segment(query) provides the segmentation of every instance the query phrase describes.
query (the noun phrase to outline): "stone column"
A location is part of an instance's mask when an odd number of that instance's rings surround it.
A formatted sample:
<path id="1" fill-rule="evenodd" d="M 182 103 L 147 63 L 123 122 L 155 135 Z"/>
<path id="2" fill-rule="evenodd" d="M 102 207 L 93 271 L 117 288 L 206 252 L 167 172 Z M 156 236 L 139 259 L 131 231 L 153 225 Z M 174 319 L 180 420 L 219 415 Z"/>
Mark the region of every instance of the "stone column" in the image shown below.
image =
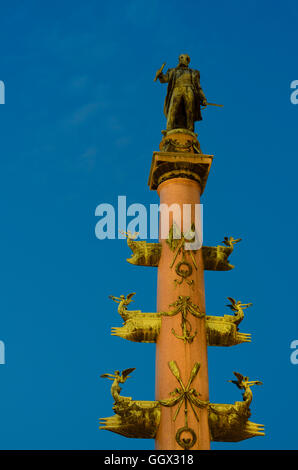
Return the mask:
<path id="1" fill-rule="evenodd" d="M 195 316 L 189 310 L 183 324 L 182 311 L 173 316 L 163 315 L 160 334 L 156 346 L 156 399 L 164 401 L 179 395 L 170 393 L 181 386 L 169 366 L 170 362 L 178 368 L 183 385 L 187 386 L 193 369 L 198 362 L 200 367 L 189 388 L 194 390 L 198 393 L 197 397 L 202 401 L 209 401 L 208 383 L 207 343 L 205 321 L 205 299 L 203 258 L 201 249 L 195 251 L 181 250 L 174 261 L 175 254 L 166 239 L 160 239 L 162 247 L 158 271 L 157 294 L 157 312 L 171 312 L 175 309 L 170 305 L 176 302 L 190 302 L 195 308 Z M 149 181 L 150 189 L 157 189 L 160 199 L 160 203 L 169 206 L 176 204 L 180 207 L 181 220 L 180 226 L 182 233 L 183 205 L 187 204 L 192 206 L 192 222 L 194 222 L 194 206 L 200 203 L 200 197 L 205 185 L 213 156 L 192 153 L 192 148 L 188 148 L 188 152 L 178 152 L 172 147 L 170 152 L 158 152 L 154 154 Z M 161 406 L 161 419 L 156 438 L 156 449 L 167 450 L 181 450 L 190 445 L 191 450 L 210 448 L 210 438 L 207 407 L 192 407 L 190 402 L 183 399 L 179 413 L 174 421 L 179 404 L 172 406 Z M 185 142 L 188 137 L 182 134 L 182 145 L 186 148 Z M 169 227 L 173 226 L 173 217 L 170 211 Z M 182 271 L 188 273 L 187 277 L 178 276 Z M 175 135 L 175 143 L 177 146 L 177 135 Z"/>

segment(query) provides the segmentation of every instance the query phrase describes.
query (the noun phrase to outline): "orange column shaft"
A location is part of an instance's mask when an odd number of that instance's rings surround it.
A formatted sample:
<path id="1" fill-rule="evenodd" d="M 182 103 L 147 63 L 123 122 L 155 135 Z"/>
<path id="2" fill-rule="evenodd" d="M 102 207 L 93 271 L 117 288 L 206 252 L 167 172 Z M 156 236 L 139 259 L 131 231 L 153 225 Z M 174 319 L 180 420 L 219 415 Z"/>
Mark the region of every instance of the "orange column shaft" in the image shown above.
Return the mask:
<path id="1" fill-rule="evenodd" d="M 174 336 L 172 329 L 181 336 L 181 312 L 172 317 L 163 316 L 161 329 L 156 346 L 156 400 L 162 400 L 170 398 L 170 393 L 180 386 L 167 365 L 169 361 L 176 361 L 181 374 L 182 381 L 186 385 L 195 362 L 200 362 L 200 369 L 191 387 L 200 393 L 199 398 L 203 400 L 209 400 L 208 381 L 207 348 L 205 318 L 197 318 L 188 313 L 187 319 L 192 325 L 192 335 L 197 329 L 197 334 L 191 343 L 179 339 Z M 173 260 L 173 254 L 165 239 L 161 239 L 162 247 L 162 252 L 158 268 L 157 303 L 157 312 L 172 311 L 171 304 L 177 300 L 179 296 L 190 296 L 191 302 L 199 306 L 201 312 L 205 312 L 204 268 L 201 249 L 194 253 L 197 269 L 193 266 L 192 274 L 187 280 L 194 280 L 193 285 L 189 285 L 185 280 L 179 286 L 174 279 L 180 279 L 175 271 L 175 266 L 170 267 Z M 200 187 L 198 183 L 192 180 L 184 178 L 174 178 L 159 184 L 158 193 L 160 197 L 160 203 L 169 205 L 178 204 L 181 208 L 181 214 L 183 214 L 183 204 L 200 204 Z M 156 449 L 167 450 L 183 450 L 176 440 L 176 434 L 179 429 L 185 426 L 184 402 L 174 423 L 173 418 L 178 405 L 171 407 L 161 406 L 161 420 L 156 439 Z M 203 449 L 210 449 L 210 441 L 207 408 L 195 408 L 200 421 L 197 421 L 189 403 L 188 404 L 188 427 L 193 429 L 197 438 L 196 442 L 190 450 Z M 181 261 L 182 255 L 180 254 L 176 261 Z M 186 433 L 185 437 L 191 437 Z"/>

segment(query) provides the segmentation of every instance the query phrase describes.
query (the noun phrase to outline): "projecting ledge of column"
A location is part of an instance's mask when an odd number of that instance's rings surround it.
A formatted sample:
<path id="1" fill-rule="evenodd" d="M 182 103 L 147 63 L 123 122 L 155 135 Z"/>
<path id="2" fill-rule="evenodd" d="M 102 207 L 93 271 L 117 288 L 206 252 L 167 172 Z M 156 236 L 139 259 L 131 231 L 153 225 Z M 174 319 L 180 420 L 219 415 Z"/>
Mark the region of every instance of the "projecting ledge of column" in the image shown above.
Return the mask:
<path id="1" fill-rule="evenodd" d="M 202 194 L 206 185 L 213 158 L 213 155 L 199 154 L 188 152 L 154 152 L 153 155 L 148 184 L 151 190 L 156 190 L 160 184 L 167 180 L 175 178 L 187 178 L 198 182 L 201 188 L 201 192 Z"/>

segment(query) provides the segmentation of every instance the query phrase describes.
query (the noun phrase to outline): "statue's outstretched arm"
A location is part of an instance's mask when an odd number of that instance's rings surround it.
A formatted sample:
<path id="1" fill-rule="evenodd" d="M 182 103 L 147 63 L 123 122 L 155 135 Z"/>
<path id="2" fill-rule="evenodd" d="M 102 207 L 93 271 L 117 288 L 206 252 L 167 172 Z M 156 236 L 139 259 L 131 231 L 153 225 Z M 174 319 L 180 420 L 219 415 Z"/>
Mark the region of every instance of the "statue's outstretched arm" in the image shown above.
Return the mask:
<path id="1" fill-rule="evenodd" d="M 165 74 L 162 71 L 158 77 L 159 81 L 162 83 L 168 83 L 169 81 L 169 77 L 170 75 L 168 70 Z"/>

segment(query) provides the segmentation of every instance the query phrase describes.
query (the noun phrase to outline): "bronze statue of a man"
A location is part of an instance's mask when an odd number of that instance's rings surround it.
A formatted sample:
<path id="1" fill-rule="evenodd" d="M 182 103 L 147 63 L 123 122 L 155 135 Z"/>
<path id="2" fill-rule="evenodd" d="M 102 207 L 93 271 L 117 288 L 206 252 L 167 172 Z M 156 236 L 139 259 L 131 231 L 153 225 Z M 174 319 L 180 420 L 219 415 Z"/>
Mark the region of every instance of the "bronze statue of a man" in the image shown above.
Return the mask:
<path id="1" fill-rule="evenodd" d="M 189 68 L 190 57 L 186 54 L 180 54 L 178 67 L 170 69 L 164 74 L 162 71 L 163 67 L 156 74 L 155 80 L 158 78 L 161 83 L 168 83 L 167 93 L 164 108 L 164 112 L 167 119 L 167 130 L 182 128 L 194 131 L 194 122 L 202 119 L 200 106 L 207 106 L 207 101 L 200 84 L 200 72 Z"/>

